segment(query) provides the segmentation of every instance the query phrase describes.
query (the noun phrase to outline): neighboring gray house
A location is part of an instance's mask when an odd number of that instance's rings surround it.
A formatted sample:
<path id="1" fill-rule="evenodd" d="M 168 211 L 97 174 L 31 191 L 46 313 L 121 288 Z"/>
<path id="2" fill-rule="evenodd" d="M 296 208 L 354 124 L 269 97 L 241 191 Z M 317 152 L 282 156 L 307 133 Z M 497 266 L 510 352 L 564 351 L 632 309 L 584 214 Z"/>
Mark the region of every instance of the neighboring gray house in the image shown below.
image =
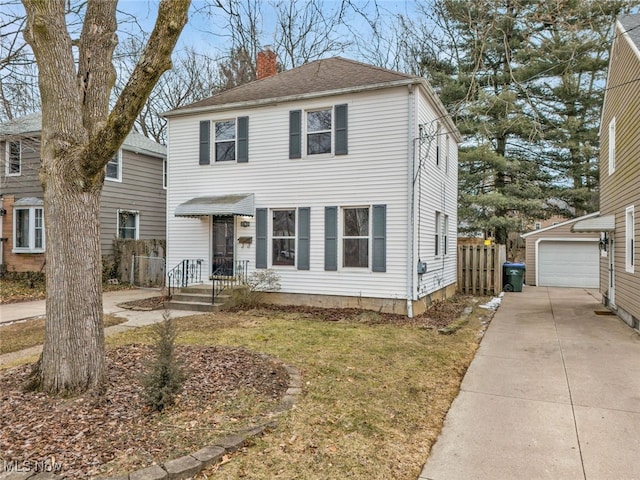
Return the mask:
<path id="1" fill-rule="evenodd" d="M 0 253 L 0 263 L 6 271 L 40 271 L 44 264 L 44 254 L 46 247 L 46 234 L 44 224 L 43 192 L 39 179 L 41 114 L 33 114 L 0 125 L 0 148 L 2 163 L 0 167 L 0 211 L 2 215 L 0 225 L 1 248 Z M 101 246 L 103 255 L 112 255 L 114 238 L 129 239 L 166 239 L 166 148 L 142 135 L 132 132 L 127 137 L 118 153 L 106 167 L 106 175 L 101 200 Z"/>
<path id="2" fill-rule="evenodd" d="M 603 250 L 600 260 L 600 290 L 605 304 L 635 329 L 640 329 L 640 268 L 636 264 L 638 246 L 635 240 L 640 234 L 640 229 L 634 208 L 640 206 L 640 81 L 640 14 L 620 16 L 616 21 L 601 119 L 600 136 L 600 216 L 575 223 L 573 232 L 595 232 L 600 234 Z"/>

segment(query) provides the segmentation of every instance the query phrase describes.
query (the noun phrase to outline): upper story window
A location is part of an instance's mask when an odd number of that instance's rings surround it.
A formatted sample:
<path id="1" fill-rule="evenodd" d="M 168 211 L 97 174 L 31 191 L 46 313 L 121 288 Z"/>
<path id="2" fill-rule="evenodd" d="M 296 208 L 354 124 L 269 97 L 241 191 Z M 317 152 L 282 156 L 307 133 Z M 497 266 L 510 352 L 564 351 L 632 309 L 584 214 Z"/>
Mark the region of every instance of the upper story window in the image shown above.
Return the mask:
<path id="1" fill-rule="evenodd" d="M 22 148 L 21 141 L 9 141 L 5 143 L 6 152 L 5 150 L 5 154 L 6 176 L 16 176 L 21 175 L 21 154 Z"/>
<path id="2" fill-rule="evenodd" d="M 226 161 L 236 161 L 236 124 L 235 120 L 226 120 L 228 121 L 215 122 L 215 162 Z"/>
<path id="3" fill-rule="evenodd" d="M 441 127 L 439 123 L 438 123 L 436 127 L 435 148 L 435 154 L 436 166 L 440 166 L 441 160 Z"/>
<path id="4" fill-rule="evenodd" d="M 616 127 L 615 116 L 609 123 L 608 133 L 609 131 L 608 140 L 608 171 L 609 175 L 613 174 L 615 170 L 616 164 L 615 160 Z"/>
<path id="5" fill-rule="evenodd" d="M 634 273 L 635 255 L 635 220 L 634 205 L 625 208 L 625 270 L 630 273 Z"/>
<path id="6" fill-rule="evenodd" d="M 348 104 L 341 104 L 333 107 L 303 111 L 299 110 L 290 111 L 289 124 L 289 158 L 294 159 L 303 157 L 301 152 L 305 151 L 307 156 L 322 154 L 347 155 L 348 151 Z"/>
<path id="7" fill-rule="evenodd" d="M 538 230 L 541 229 L 541 222 L 537 221 L 535 222 L 534 223 L 534 230 Z"/>
<path id="8" fill-rule="evenodd" d="M 232 119 L 217 121 L 213 122 L 214 126 L 213 131 L 213 140 L 211 130 L 211 120 L 205 120 L 199 122 L 199 165 L 209 165 L 211 161 L 212 142 L 213 142 L 214 162 L 229 162 L 234 161 L 240 163 L 248 162 L 248 116 Z"/>
<path id="9" fill-rule="evenodd" d="M 290 210 L 272 210 L 272 265 L 286 265 L 295 266 L 296 235 L 296 212 L 294 208 Z"/>
<path id="10" fill-rule="evenodd" d="M 139 239 L 139 213 L 136 211 L 118 210 L 117 215 L 117 234 L 119 239 Z"/>
<path id="11" fill-rule="evenodd" d="M 325 110 L 311 111 L 307 112 L 307 154 L 310 155 L 314 154 L 331 153 L 332 135 L 332 109 L 323 109 Z"/>
<path id="12" fill-rule="evenodd" d="M 105 168 L 105 177 L 107 180 L 120 182 L 122 179 L 122 154 L 120 149 L 114 156 L 110 159 Z"/>
<path id="13" fill-rule="evenodd" d="M 443 235 L 442 233 L 443 241 L 443 245 L 442 249 L 443 255 L 447 255 L 448 253 L 448 237 L 449 221 L 449 217 L 448 215 L 444 215 L 443 226 Z"/>
<path id="14" fill-rule="evenodd" d="M 19 205 L 20 200 L 14 207 L 13 250 L 14 253 L 39 253 L 44 252 L 45 246 L 44 211 L 40 200 L 38 205 Z"/>

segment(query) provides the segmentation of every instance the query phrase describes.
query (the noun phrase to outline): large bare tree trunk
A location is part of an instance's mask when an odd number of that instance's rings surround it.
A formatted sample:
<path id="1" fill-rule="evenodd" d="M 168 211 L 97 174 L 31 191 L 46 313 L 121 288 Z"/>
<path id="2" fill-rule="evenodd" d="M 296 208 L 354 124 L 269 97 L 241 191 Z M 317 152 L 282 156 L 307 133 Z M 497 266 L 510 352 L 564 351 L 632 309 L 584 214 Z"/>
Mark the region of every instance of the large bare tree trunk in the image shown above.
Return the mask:
<path id="1" fill-rule="evenodd" d="M 80 41 L 72 41 L 65 26 L 65 0 L 23 0 L 27 16 L 26 39 L 33 49 L 39 69 L 39 85 L 42 101 L 42 137 L 40 177 L 44 192 L 46 244 L 47 312 L 45 341 L 42 355 L 35 367 L 31 387 L 54 394 L 73 395 L 89 390 L 102 390 L 105 376 L 105 354 L 102 316 L 101 265 L 99 210 L 105 165 L 119 149 L 154 86 L 164 71 L 171 69 L 171 53 L 187 19 L 190 0 L 163 0 L 160 4 L 156 25 L 136 67 L 112 111 L 108 112 L 109 98 L 115 79 L 112 57 L 116 44 L 116 0 L 88 0 Z M 78 47 L 78 65 L 76 70 L 72 44 Z"/>

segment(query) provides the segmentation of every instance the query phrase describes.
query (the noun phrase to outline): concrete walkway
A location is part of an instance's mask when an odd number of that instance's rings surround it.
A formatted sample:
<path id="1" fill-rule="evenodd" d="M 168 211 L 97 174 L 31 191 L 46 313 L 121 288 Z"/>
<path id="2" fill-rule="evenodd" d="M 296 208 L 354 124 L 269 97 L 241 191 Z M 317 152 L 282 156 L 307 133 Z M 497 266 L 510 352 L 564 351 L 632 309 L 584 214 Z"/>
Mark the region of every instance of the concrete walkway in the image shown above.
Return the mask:
<path id="1" fill-rule="evenodd" d="M 463 380 L 460 392 L 448 413 L 443 430 L 418 480 L 492 479 L 550 479 L 625 480 L 640 479 L 640 336 L 615 316 L 594 314 L 603 310 L 597 292 L 580 289 L 535 287 L 525 286 L 523 293 L 506 293 Z"/>
<path id="2" fill-rule="evenodd" d="M 152 324 L 162 320 L 164 311 L 160 310 L 148 311 L 140 311 L 124 309 L 118 305 L 131 301 L 143 299 L 160 295 L 160 290 L 151 288 L 122 290 L 107 292 L 103 293 L 103 305 L 104 313 L 128 319 L 124 323 L 105 328 L 105 335 L 112 335 L 130 329 Z M 4 324 L 44 317 L 45 313 L 45 300 L 23 302 L 0 305 L 0 337 L 2 333 L 1 326 Z M 41 352 L 41 345 L 12 353 L 0 355 L 0 366 L 37 355 Z M 198 312 L 177 310 L 169 310 L 172 318 L 191 315 Z"/>

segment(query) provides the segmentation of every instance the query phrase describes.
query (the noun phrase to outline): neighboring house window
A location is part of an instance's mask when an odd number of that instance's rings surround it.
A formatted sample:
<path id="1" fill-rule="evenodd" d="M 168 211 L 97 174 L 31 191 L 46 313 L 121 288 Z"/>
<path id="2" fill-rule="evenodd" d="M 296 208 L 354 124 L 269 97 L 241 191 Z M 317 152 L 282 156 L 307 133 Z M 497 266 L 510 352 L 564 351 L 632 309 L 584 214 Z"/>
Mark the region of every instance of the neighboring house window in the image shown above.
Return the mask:
<path id="1" fill-rule="evenodd" d="M 534 222 L 534 229 L 536 230 L 541 229 L 541 222 Z"/>
<path id="2" fill-rule="evenodd" d="M 311 111 L 307 112 L 307 155 L 330 153 L 332 140 L 332 109 L 323 109 L 325 110 Z"/>
<path id="3" fill-rule="evenodd" d="M 119 239 L 139 239 L 139 213 L 135 211 L 119 210 L 117 214 L 117 230 Z"/>
<path id="4" fill-rule="evenodd" d="M 289 124 L 289 158 L 294 159 L 301 158 L 304 150 L 303 145 L 306 141 L 306 155 L 328 154 L 341 155 L 348 155 L 348 104 L 343 104 L 319 110 L 311 110 L 304 112 L 300 110 L 290 111 Z"/>
<path id="5" fill-rule="evenodd" d="M 296 231 L 296 212 L 294 208 L 290 210 L 272 210 L 272 265 L 295 265 Z"/>
<path id="6" fill-rule="evenodd" d="M 615 134 L 616 130 L 615 117 L 609 123 L 608 149 L 608 171 L 609 175 L 613 174 L 616 166 L 615 161 L 615 150 L 616 136 Z"/>
<path id="7" fill-rule="evenodd" d="M 6 175 L 11 176 L 17 176 L 21 174 L 21 141 L 10 141 L 6 143 L 6 150 L 5 154 L 6 162 Z"/>
<path id="8" fill-rule="evenodd" d="M 108 180 L 112 181 L 116 181 L 120 182 L 122 178 L 121 176 L 122 172 L 122 155 L 120 149 L 109 161 L 106 166 L 105 176 Z"/>
<path id="9" fill-rule="evenodd" d="M 440 245 L 442 234 L 442 216 L 441 212 L 435 212 L 435 248 L 434 252 L 435 256 L 439 256 L 441 254 L 440 249 Z"/>
<path id="10" fill-rule="evenodd" d="M 228 121 L 215 122 L 215 162 L 226 161 L 235 161 L 236 157 L 236 124 L 235 120 L 226 120 Z"/>
<path id="11" fill-rule="evenodd" d="M 635 253 L 635 219 L 634 206 L 626 207 L 625 214 L 625 225 L 626 229 L 625 242 L 625 265 L 625 270 L 630 273 L 634 273 Z"/>
<path id="12" fill-rule="evenodd" d="M 445 172 L 448 173 L 449 171 L 449 156 L 450 152 L 449 145 L 449 136 L 448 134 L 444 136 L 445 140 L 445 168 Z"/>
<path id="13" fill-rule="evenodd" d="M 39 253 L 44 251 L 45 244 L 44 223 L 44 217 L 43 208 L 38 206 L 14 207 L 14 252 L 19 253 Z"/>
<path id="14" fill-rule="evenodd" d="M 448 215 L 444 215 L 443 234 L 443 246 L 442 250 L 444 256 L 448 254 L 448 235 L 449 221 L 449 217 Z"/>
<path id="15" fill-rule="evenodd" d="M 168 176 L 168 164 L 167 159 L 163 159 L 163 188 L 166 189 L 168 184 L 168 179 L 167 174 Z"/>
<path id="16" fill-rule="evenodd" d="M 343 267 L 352 267 L 367 268 L 369 265 L 369 238 L 370 234 L 369 225 L 369 208 L 343 208 Z"/>

